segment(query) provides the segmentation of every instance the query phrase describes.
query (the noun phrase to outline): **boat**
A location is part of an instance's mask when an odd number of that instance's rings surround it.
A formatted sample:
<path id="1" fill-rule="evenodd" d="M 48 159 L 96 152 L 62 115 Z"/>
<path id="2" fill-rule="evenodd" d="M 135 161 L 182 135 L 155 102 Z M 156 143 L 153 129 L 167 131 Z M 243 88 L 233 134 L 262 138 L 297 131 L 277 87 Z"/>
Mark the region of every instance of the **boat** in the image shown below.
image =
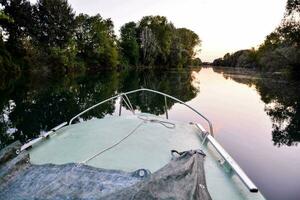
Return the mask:
<path id="1" fill-rule="evenodd" d="M 23 145 L 17 144 L 7 147 L 4 153 L 0 153 L 0 179 L 0 199 L 95 199 L 99 197 L 103 199 L 201 199 L 227 200 L 243 199 L 260 200 L 265 199 L 257 187 L 244 171 L 214 137 L 213 132 L 213 126 L 210 120 L 198 111 L 184 102 L 170 95 L 152 89 L 143 88 L 118 94 L 86 109 L 72 118 L 68 122 L 64 122 L 47 132 Z M 129 96 L 141 93 L 150 93 L 162 96 L 165 104 L 165 117 L 154 115 L 150 113 L 136 113 Z M 208 132 L 203 125 L 195 122 L 186 123 L 169 119 L 167 105 L 170 100 L 180 104 L 198 115 L 200 119 L 207 122 Z M 118 115 L 99 119 L 95 118 L 86 121 L 80 120 L 84 114 L 108 102 L 118 100 Z M 131 114 L 122 114 L 125 108 Z M 13 157 L 10 152 L 17 152 Z M 18 169 L 17 165 L 22 166 Z"/>

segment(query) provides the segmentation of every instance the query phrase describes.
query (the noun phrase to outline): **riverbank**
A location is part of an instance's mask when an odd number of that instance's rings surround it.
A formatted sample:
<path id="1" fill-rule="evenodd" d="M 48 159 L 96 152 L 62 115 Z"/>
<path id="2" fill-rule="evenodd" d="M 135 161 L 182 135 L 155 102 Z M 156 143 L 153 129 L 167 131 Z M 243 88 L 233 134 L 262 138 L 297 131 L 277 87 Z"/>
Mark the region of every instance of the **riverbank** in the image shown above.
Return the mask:
<path id="1" fill-rule="evenodd" d="M 210 65 L 205 65 L 207 66 L 202 66 L 208 68 L 213 68 L 214 70 L 215 71 L 221 73 L 225 73 L 230 76 L 237 76 L 242 78 L 257 79 L 267 79 L 271 81 L 275 81 L 273 80 L 284 82 L 288 82 L 293 81 L 297 82 L 297 79 L 293 79 L 283 72 L 272 72 L 262 71 L 255 68 L 234 67 L 215 66 L 211 65 Z"/>

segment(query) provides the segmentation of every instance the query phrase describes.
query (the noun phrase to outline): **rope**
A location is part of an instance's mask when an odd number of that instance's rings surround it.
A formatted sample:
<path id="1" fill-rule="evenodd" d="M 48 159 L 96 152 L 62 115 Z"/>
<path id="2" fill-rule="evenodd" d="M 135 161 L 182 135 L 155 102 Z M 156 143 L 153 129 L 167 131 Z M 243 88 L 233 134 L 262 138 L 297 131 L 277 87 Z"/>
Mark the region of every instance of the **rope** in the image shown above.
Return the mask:
<path id="1" fill-rule="evenodd" d="M 85 164 L 91 160 L 99 156 L 105 152 L 117 146 L 132 135 L 133 133 L 134 135 L 135 131 L 145 123 L 148 122 L 154 123 L 158 123 L 162 125 L 167 128 L 172 129 L 176 128 L 174 123 L 172 123 L 160 120 L 154 119 L 149 119 L 148 116 L 138 116 L 138 118 L 142 120 L 137 126 L 124 137 L 120 140 L 114 144 L 97 153 L 96 154 L 81 162 L 78 164 Z"/>
<path id="2" fill-rule="evenodd" d="M 158 123 L 166 127 L 166 128 L 173 129 L 175 128 L 175 124 L 170 122 L 165 121 L 156 119 L 149 119 L 149 117 L 145 115 L 142 115 L 138 116 L 138 118 L 146 122 Z"/>
<path id="3" fill-rule="evenodd" d="M 142 122 L 137 125 L 131 132 L 119 141 L 111 146 L 97 153 L 91 157 L 82 162 L 80 162 L 84 164 L 91 160 L 103 153 L 113 148 L 118 145 L 125 140 L 137 130 L 144 122 L 143 120 Z"/>

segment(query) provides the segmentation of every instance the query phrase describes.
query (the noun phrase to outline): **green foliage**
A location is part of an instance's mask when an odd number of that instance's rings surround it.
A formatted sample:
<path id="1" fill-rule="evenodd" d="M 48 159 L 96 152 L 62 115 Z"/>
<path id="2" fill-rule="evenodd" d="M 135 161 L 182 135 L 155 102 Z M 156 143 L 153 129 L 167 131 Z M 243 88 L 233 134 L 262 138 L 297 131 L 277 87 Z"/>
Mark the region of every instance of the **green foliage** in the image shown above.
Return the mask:
<path id="1" fill-rule="evenodd" d="M 119 65 L 135 67 L 139 65 L 146 66 L 151 66 L 180 68 L 194 64 L 193 60 L 196 54 L 195 48 L 200 46 L 200 40 L 197 34 L 190 30 L 183 28 L 178 29 L 163 16 L 147 16 L 142 18 L 138 23 L 132 22 L 126 23 L 121 29 L 120 39 L 117 40 L 114 30 L 113 22 L 109 19 L 103 19 L 99 14 L 92 16 L 81 14 L 76 16 L 67 0 L 38 0 L 33 6 L 29 0 L 0 0 L 2 8 L 0 14 L 1 48 L 0 64 L 10 71 L 19 69 L 24 70 L 49 73 L 53 72 L 62 74 L 78 70 L 82 71 L 85 68 L 93 69 L 114 68 Z"/>
<path id="2" fill-rule="evenodd" d="M 258 50 L 259 58 L 259 63 L 263 68 L 264 70 L 271 71 L 288 71 L 289 74 L 296 78 L 300 77 L 300 0 L 288 0 L 287 3 L 285 16 L 280 26 L 276 30 L 266 37 L 266 39 L 263 43 Z"/>
<path id="3" fill-rule="evenodd" d="M 3 11 L 0 10 L 0 21 L 4 22 L 2 21 L 4 21 L 12 23 L 13 22 L 10 17 L 6 15 Z"/>
<path id="4" fill-rule="evenodd" d="M 26 0 L 4 0 L 0 1 L 2 8 L 3 6 L 2 16 L 0 21 L 0 25 L 4 32 L 6 36 L 7 40 L 5 45 L 7 49 L 14 58 L 17 62 L 25 54 L 25 50 L 22 45 L 22 40 L 28 36 L 29 26 L 33 25 L 32 24 L 32 17 L 31 12 L 32 8 L 30 2 Z M 9 17 L 9 20 L 6 18 Z"/>
<path id="5" fill-rule="evenodd" d="M 73 40 L 73 37 L 75 29 L 75 15 L 71 7 L 66 0 L 39 0 L 33 7 L 33 25 L 30 29 L 30 35 L 32 39 L 33 46 L 37 47 L 43 53 L 38 53 L 35 55 L 41 63 L 44 68 L 49 69 L 49 71 L 57 73 L 64 73 L 69 71 L 73 71 L 76 65 L 76 45 Z"/>
<path id="6" fill-rule="evenodd" d="M 182 60 L 183 58 L 182 64 L 186 66 L 192 64 L 192 59 L 196 56 L 195 47 L 200 46 L 201 42 L 198 35 L 192 31 L 188 29 L 184 28 L 178 28 L 180 29 L 176 29 L 176 32 L 181 42 L 180 42 L 182 49 Z"/>
<path id="7" fill-rule="evenodd" d="M 1 27 L 7 32 L 8 36 L 8 41 L 12 43 L 16 43 L 16 41 L 19 41 L 28 35 L 28 29 L 30 24 L 31 26 L 32 18 L 31 12 L 32 8 L 29 1 L 25 0 L 1 0 L 0 3 L 3 8 L 1 12 L 0 23 Z"/>
<path id="8" fill-rule="evenodd" d="M 141 41 L 140 42 L 141 56 L 141 60 L 140 58 L 142 64 L 148 66 L 154 65 L 157 58 L 157 55 L 159 51 L 159 48 L 158 43 L 156 37 L 151 29 L 147 27 L 143 27 L 145 28 L 141 29 L 140 36 Z"/>
<path id="9" fill-rule="evenodd" d="M 28 0 L 13 0 L 11 1 L 5 0 L 0 3 L 4 6 L 3 11 L 11 20 L 1 21 L 1 26 L 3 29 L 7 39 L 4 44 L 12 57 L 12 64 L 22 66 L 22 70 L 30 70 L 51 69 L 47 71 L 55 71 L 53 66 L 61 62 L 65 62 L 63 65 L 69 64 L 66 59 L 60 59 L 71 56 L 67 55 L 72 47 L 68 46 L 72 37 L 72 28 L 74 25 L 74 15 L 66 0 L 44 0 L 38 1 L 36 5 L 32 6 Z M 56 48 L 62 49 L 60 56 L 52 56 L 55 55 L 52 49 L 58 49 Z M 60 69 L 64 71 L 66 69 Z"/>
<path id="10" fill-rule="evenodd" d="M 262 70 L 272 72 L 280 72 L 287 73 L 295 78 L 300 78 L 300 0 L 288 0 L 286 7 L 286 12 L 283 20 L 279 27 L 274 31 L 267 36 L 263 44 L 261 44 L 258 50 L 242 50 L 235 53 L 231 55 L 227 54 L 222 58 L 214 60 L 213 64 L 219 66 L 242 67 L 260 67 Z"/>
<path id="11" fill-rule="evenodd" d="M 251 68 L 258 67 L 257 62 L 257 54 L 255 50 L 255 49 L 250 49 L 245 50 L 240 50 L 232 54 L 226 53 L 223 58 L 220 58 L 213 61 L 213 65 L 218 66 L 238 67 Z"/>
<path id="12" fill-rule="evenodd" d="M 113 31 L 113 25 L 111 19 L 104 20 L 100 15 L 96 15 L 91 17 L 87 15 L 81 14 L 76 18 L 77 27 L 75 33 L 75 40 L 77 44 L 78 48 L 78 57 L 84 61 L 90 67 L 110 67 L 114 68 L 118 63 L 118 53 L 116 45 L 116 38 Z"/>
<path id="13" fill-rule="evenodd" d="M 192 64 L 192 60 L 196 54 L 195 48 L 200 46 L 200 40 L 197 34 L 190 30 L 185 28 L 181 28 L 177 29 L 172 23 L 168 22 L 167 18 L 162 16 L 147 16 L 143 17 L 139 23 L 138 30 L 138 42 L 140 46 L 140 60 L 141 64 L 148 66 L 154 65 L 158 66 L 179 68 L 184 66 L 188 66 Z"/>
<path id="14" fill-rule="evenodd" d="M 202 64 L 202 62 L 200 58 L 196 58 L 192 60 L 192 66 L 201 66 Z"/>
<path id="15" fill-rule="evenodd" d="M 282 41 L 287 44 L 296 46 L 300 48 L 300 0 L 288 0 L 287 2 L 285 15 L 280 26 L 273 32 L 277 33 L 280 36 Z"/>
<path id="16" fill-rule="evenodd" d="M 13 63 L 11 55 L 7 49 L 6 49 L 4 41 L 3 40 L 2 31 L 0 28 L 0 73 L 6 73 L 10 71 L 14 71 L 18 70 L 18 67 Z M 0 22 L 5 23 L 12 22 L 10 18 L 1 11 L 0 12 Z"/>
<path id="17" fill-rule="evenodd" d="M 39 0 L 33 9 L 33 25 L 31 30 L 33 39 L 34 39 L 40 44 L 46 47 L 55 47 L 64 48 L 72 38 L 74 32 L 75 26 L 74 19 L 75 21 L 75 15 L 72 9 L 66 0 Z"/>
<path id="18" fill-rule="evenodd" d="M 135 22 L 129 22 L 122 26 L 120 32 L 121 32 L 120 47 L 122 59 L 123 63 L 126 65 L 136 66 L 138 64 L 139 58 L 139 46 L 137 40 L 137 26 Z"/>
<path id="19" fill-rule="evenodd" d="M 152 49 L 156 49 L 157 53 L 157 57 L 155 59 L 155 64 L 166 65 L 167 63 L 169 53 L 170 55 L 170 50 L 172 38 L 172 32 L 173 32 L 175 28 L 172 24 L 168 22 L 167 18 L 162 16 L 145 16 L 147 17 L 143 17 L 139 23 L 139 27 L 141 34 L 142 32 L 141 42 L 147 43 L 147 39 L 152 40 L 151 36 L 155 37 L 154 42 L 152 42 L 155 47 Z"/>
<path id="20" fill-rule="evenodd" d="M 14 63 L 12 59 L 11 55 L 7 50 L 5 46 L 1 36 L 0 37 L 0 73 L 7 73 L 19 71 L 19 67 L 16 65 Z"/>
<path id="21" fill-rule="evenodd" d="M 72 51 L 72 49 L 62 49 L 58 47 L 54 47 L 50 49 L 49 60 L 51 62 L 55 62 L 51 64 L 56 67 L 57 70 L 67 70 L 68 68 L 72 68 L 74 67 L 74 63 L 73 62 L 75 59 L 76 52 Z M 55 68 L 54 69 L 55 71 Z"/>

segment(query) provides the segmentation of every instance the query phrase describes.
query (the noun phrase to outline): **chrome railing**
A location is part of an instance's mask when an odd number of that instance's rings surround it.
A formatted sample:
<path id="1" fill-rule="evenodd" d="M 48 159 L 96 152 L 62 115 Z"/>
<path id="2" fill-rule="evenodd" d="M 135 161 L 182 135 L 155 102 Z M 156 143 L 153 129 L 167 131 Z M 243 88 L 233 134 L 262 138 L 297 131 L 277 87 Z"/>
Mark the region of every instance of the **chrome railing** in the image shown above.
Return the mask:
<path id="1" fill-rule="evenodd" d="M 122 93 L 119 94 L 107 99 L 96 104 L 83 111 L 75 116 L 69 121 L 69 125 L 71 125 L 74 120 L 82 115 L 95 108 L 105 103 L 115 99 L 120 98 L 120 104 L 119 111 L 119 115 L 121 115 L 122 111 L 122 102 L 124 102 L 129 109 L 134 113 L 134 110 L 132 105 L 128 97 L 128 95 L 144 91 L 153 93 L 158 94 L 164 96 L 165 106 L 166 117 L 168 120 L 169 114 L 168 116 L 167 105 L 167 98 L 174 100 L 174 101 L 183 105 L 187 107 L 203 119 L 207 122 L 210 130 L 209 132 L 212 136 L 213 134 L 213 128 L 212 124 L 207 118 L 194 108 L 182 101 L 172 96 L 165 93 L 150 89 L 144 88 L 140 88 L 142 89 L 133 90 L 128 92 Z"/>
<path id="2" fill-rule="evenodd" d="M 231 168 L 237 175 L 244 184 L 249 190 L 251 192 L 258 192 L 258 188 L 257 187 L 247 175 L 243 170 L 236 162 L 227 152 L 217 141 L 212 135 L 206 133 L 206 131 L 200 124 L 196 124 L 196 125 L 200 130 L 202 134 L 203 138 L 203 141 L 206 141 L 210 143 L 214 148 L 222 157 L 229 165 Z"/>
<path id="3" fill-rule="evenodd" d="M 112 97 L 98 103 L 92 106 L 73 117 L 69 122 L 65 122 L 57 126 L 49 131 L 30 141 L 26 143 L 21 147 L 20 151 L 23 151 L 29 148 L 43 139 L 48 138 L 51 134 L 60 129 L 68 125 L 71 125 L 74 120 L 82 115 L 87 112 L 107 102 L 115 99 L 120 98 L 119 116 L 122 112 L 122 101 L 133 113 L 135 112 L 130 100 L 127 95 L 128 95 L 139 92 L 145 91 L 155 93 L 164 96 L 165 106 L 166 118 L 168 118 L 167 102 L 167 98 L 171 99 L 175 101 L 184 105 L 189 108 L 197 114 L 207 122 L 209 126 L 210 130 L 209 134 L 213 134 L 213 128 L 212 124 L 208 119 L 195 109 L 190 106 L 184 102 L 170 95 L 166 94 L 165 93 L 153 90 L 144 88 L 140 88 L 142 89 L 139 89 L 123 93 L 121 93 Z"/>

